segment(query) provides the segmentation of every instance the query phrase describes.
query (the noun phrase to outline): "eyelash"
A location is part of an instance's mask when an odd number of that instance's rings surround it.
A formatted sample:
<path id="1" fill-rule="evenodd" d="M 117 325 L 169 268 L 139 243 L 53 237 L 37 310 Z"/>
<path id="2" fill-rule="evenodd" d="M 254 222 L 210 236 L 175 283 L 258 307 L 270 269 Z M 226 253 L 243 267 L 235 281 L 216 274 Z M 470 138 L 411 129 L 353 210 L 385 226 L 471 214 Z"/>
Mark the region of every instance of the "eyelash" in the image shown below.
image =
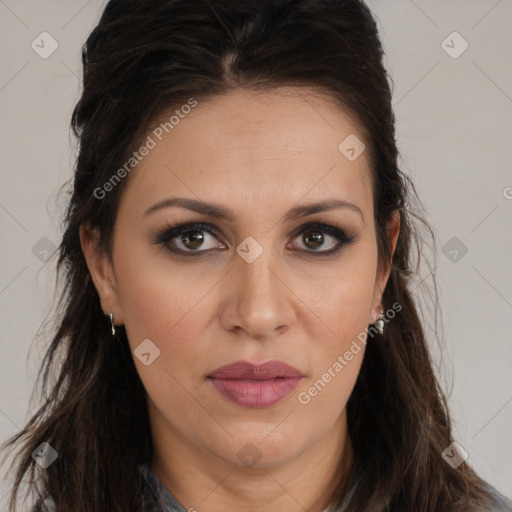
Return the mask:
<path id="1" fill-rule="evenodd" d="M 168 242 L 180 235 L 187 232 L 200 231 L 204 231 L 216 237 L 220 236 L 219 230 L 213 225 L 206 223 L 191 223 L 186 222 L 182 223 L 170 224 L 163 229 L 157 232 L 152 238 L 153 244 L 163 244 L 165 248 L 173 253 L 180 255 L 190 255 L 195 257 L 202 256 L 210 252 L 209 250 L 186 251 L 169 246 Z M 308 231 L 325 233 L 335 238 L 338 242 L 336 247 L 327 251 L 303 250 L 301 248 L 300 252 L 312 253 L 318 256 L 328 256 L 336 254 L 344 247 L 351 244 L 355 241 L 355 237 L 350 237 L 343 231 L 331 225 L 320 223 L 310 223 L 301 227 L 299 231 L 294 234 L 294 238 Z"/>

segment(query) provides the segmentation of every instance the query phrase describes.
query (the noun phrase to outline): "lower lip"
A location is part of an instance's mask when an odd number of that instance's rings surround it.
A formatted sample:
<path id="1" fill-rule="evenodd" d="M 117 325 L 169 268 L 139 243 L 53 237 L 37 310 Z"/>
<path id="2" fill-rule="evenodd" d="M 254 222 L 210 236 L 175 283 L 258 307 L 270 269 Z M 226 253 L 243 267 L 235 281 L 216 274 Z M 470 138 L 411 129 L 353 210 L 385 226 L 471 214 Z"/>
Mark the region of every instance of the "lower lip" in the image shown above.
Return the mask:
<path id="1" fill-rule="evenodd" d="M 260 408 L 269 407 L 279 402 L 293 391 L 297 386 L 302 377 L 287 377 L 264 380 L 230 379 L 224 379 L 210 378 L 216 389 L 225 397 L 229 400 L 241 406 L 252 408 Z"/>

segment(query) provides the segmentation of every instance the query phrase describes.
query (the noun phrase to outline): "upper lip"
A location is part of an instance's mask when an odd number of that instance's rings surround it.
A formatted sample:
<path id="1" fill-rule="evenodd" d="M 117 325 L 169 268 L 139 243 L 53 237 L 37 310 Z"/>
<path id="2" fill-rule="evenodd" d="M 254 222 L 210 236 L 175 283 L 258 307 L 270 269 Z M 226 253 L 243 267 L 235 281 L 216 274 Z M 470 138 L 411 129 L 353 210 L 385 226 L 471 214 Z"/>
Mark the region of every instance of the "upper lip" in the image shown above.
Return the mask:
<path id="1" fill-rule="evenodd" d="M 270 360 L 262 363 L 253 363 L 245 361 L 238 361 L 220 367 L 208 375 L 207 377 L 223 379 L 244 379 L 263 380 L 284 377 L 302 377 L 303 375 L 301 371 L 279 360 Z"/>

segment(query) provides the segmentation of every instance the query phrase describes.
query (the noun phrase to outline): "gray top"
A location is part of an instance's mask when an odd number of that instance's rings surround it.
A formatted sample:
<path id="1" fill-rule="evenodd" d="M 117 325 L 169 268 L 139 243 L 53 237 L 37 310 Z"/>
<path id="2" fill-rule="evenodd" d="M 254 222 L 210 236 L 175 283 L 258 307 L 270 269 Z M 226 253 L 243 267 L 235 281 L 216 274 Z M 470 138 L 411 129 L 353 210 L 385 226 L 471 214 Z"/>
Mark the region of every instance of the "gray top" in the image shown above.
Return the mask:
<path id="1" fill-rule="evenodd" d="M 171 493 L 151 471 L 147 465 L 140 465 L 138 468 L 142 477 L 143 491 L 144 512 L 187 512 L 177 501 Z M 493 487 L 487 484 L 495 500 L 494 507 L 484 512 L 512 512 L 512 501 L 503 496 Z M 46 500 L 45 504 L 47 508 L 48 512 L 56 512 L 55 504 L 50 500 Z M 328 508 L 323 512 L 345 512 L 341 510 L 332 511 Z M 466 512 L 482 512 L 482 511 L 472 508 Z M 34 507 L 33 511 L 37 510 Z"/>
<path id="2" fill-rule="evenodd" d="M 169 490 L 164 486 L 155 474 L 150 471 L 147 465 L 138 466 L 142 476 L 143 490 L 144 512 L 187 512 L 176 500 Z"/>
<path id="3" fill-rule="evenodd" d="M 145 512 L 187 512 L 176 500 L 170 492 L 161 482 L 155 474 L 150 471 L 148 465 L 140 465 L 138 467 L 143 478 L 143 492 L 144 496 Z M 327 508 L 324 512 L 328 512 Z"/>
<path id="4" fill-rule="evenodd" d="M 152 473 L 147 465 L 140 465 L 139 469 L 143 478 L 143 488 L 145 508 L 145 512 L 187 512 L 176 500 L 171 493 L 161 482 L 154 473 Z M 503 496 L 493 487 L 487 484 L 495 500 L 495 506 L 490 509 L 485 512 L 512 512 L 512 501 Z M 341 511 L 332 511 L 328 508 L 323 512 L 343 512 Z"/>

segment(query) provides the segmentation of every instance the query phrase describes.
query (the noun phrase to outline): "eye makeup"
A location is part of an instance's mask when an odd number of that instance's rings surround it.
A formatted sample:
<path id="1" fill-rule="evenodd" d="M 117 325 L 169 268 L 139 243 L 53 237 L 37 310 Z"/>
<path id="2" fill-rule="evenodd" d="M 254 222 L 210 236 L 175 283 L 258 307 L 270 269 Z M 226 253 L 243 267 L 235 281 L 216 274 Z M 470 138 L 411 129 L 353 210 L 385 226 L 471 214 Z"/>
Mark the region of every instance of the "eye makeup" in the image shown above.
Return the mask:
<path id="1" fill-rule="evenodd" d="M 207 233 L 208 235 L 217 239 L 222 237 L 220 230 L 214 225 L 210 223 L 198 222 L 178 222 L 168 224 L 162 229 L 156 232 L 151 239 L 152 243 L 162 245 L 172 253 L 185 256 L 193 256 L 191 257 L 203 256 L 217 250 L 224 250 L 228 247 L 223 243 L 219 241 L 220 247 L 209 249 L 201 249 L 187 248 L 185 244 L 186 239 L 184 235 Z M 355 237 L 347 235 L 343 230 L 332 225 L 318 222 L 312 222 L 303 225 L 293 233 L 293 238 L 306 234 L 322 234 L 321 244 L 325 244 L 323 234 L 333 238 L 336 242 L 335 246 L 328 250 L 322 250 L 303 248 L 296 249 L 299 252 L 321 257 L 333 255 L 339 252 L 346 246 L 350 245 L 355 241 Z M 184 249 L 176 246 L 176 238 L 186 248 Z M 201 236 L 198 241 L 206 240 L 204 236 Z"/>

